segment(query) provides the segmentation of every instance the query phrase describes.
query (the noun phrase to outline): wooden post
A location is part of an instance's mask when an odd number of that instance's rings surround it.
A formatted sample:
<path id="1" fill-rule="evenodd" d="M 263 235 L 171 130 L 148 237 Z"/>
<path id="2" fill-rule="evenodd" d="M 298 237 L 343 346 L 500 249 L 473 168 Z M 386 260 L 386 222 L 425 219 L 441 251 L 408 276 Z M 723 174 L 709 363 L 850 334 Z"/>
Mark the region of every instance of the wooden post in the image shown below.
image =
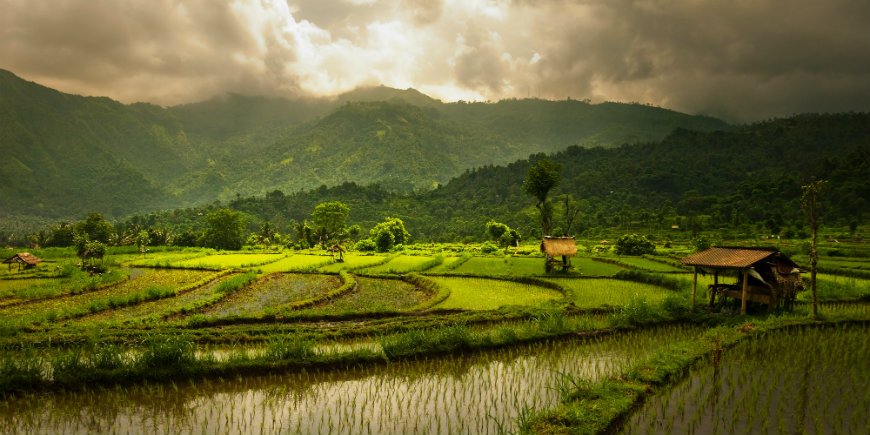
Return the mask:
<path id="1" fill-rule="evenodd" d="M 698 274 L 698 269 L 696 265 L 694 268 L 693 283 L 692 291 L 691 304 L 693 308 L 695 305 L 697 288 Z"/>
<path id="2" fill-rule="evenodd" d="M 745 315 L 746 313 L 747 300 L 748 290 L 748 269 L 744 269 L 743 276 L 742 294 L 741 301 L 741 315 Z"/>
<path id="3" fill-rule="evenodd" d="M 714 284 L 710 292 L 710 297 L 709 306 L 712 308 L 715 302 L 716 293 L 718 289 L 718 276 L 719 270 L 717 269 L 718 270 L 714 270 Z"/>

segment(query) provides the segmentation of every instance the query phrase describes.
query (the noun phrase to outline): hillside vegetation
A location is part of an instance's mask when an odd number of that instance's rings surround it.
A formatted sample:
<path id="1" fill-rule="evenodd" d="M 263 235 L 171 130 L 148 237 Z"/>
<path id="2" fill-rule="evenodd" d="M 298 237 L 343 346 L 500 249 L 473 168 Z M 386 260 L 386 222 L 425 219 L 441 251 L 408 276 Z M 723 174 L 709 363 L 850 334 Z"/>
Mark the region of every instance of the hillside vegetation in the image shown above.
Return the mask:
<path id="1" fill-rule="evenodd" d="M 146 104 L 125 105 L 109 99 L 68 95 L 20 78 L 8 71 L 0 71 L 0 148 L 4 153 L 0 174 L 6 182 L 0 189 L 0 212 L 6 220 L 12 216 L 70 218 L 95 210 L 114 217 L 174 206 L 203 203 L 281 189 L 288 192 L 344 183 L 379 184 L 391 193 L 431 189 L 466 170 L 483 165 L 504 164 L 537 152 L 552 152 L 570 145 L 613 147 L 628 142 L 661 140 L 675 128 L 709 131 L 730 128 L 719 120 L 634 104 L 590 104 L 580 101 L 513 100 L 494 103 L 442 103 L 413 90 L 398 90 L 382 87 L 361 89 L 332 100 L 297 100 L 229 95 L 194 104 L 167 108 Z"/>

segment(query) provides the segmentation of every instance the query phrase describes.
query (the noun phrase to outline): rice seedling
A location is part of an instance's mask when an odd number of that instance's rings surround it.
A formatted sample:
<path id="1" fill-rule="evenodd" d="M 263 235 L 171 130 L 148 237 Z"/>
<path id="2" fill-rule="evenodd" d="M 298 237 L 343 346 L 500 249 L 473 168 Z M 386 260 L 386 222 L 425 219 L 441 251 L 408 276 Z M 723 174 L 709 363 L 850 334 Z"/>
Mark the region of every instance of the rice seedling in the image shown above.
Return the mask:
<path id="1" fill-rule="evenodd" d="M 557 386 L 565 373 L 577 379 L 594 380 L 614 374 L 666 343 L 698 335 L 698 329 L 673 326 L 646 331 L 637 331 L 605 337 L 549 341 L 475 354 L 454 354 L 432 358 L 406 359 L 383 365 L 353 366 L 337 371 L 306 370 L 288 374 L 238 377 L 175 383 L 155 383 L 43 394 L 23 394 L 0 401 L 0 433 L 146 433 L 224 433 L 443 434 L 493 434 L 518 431 L 531 414 L 560 400 Z M 150 367 L 159 372 L 169 366 L 196 368 L 198 363 L 185 338 L 153 337 L 142 354 L 130 363 L 138 367 Z M 272 361 L 303 360 L 317 357 L 306 342 L 287 339 L 271 341 L 262 359 Z M 473 333 L 459 325 L 443 332 L 444 340 L 461 341 L 473 338 Z"/>
<path id="2" fill-rule="evenodd" d="M 864 433 L 870 422 L 866 409 L 870 409 L 870 383 L 867 379 L 867 361 L 870 356 L 870 331 L 866 324 L 821 328 L 804 327 L 776 331 L 742 343 L 727 351 L 721 359 L 693 372 L 686 380 L 665 393 L 650 400 L 630 418 L 621 433 L 663 434 L 668 433 L 767 433 L 772 434 L 817 433 L 825 434 Z"/>
<path id="3" fill-rule="evenodd" d="M 327 266 L 334 263 L 333 257 L 322 255 L 308 255 L 294 254 L 265 265 L 257 266 L 256 269 L 262 273 L 287 272 L 291 272 L 314 271 L 321 267 Z"/>
<path id="4" fill-rule="evenodd" d="M 538 286 L 507 281 L 479 278 L 439 277 L 431 277 L 430 279 L 439 285 L 450 289 L 450 294 L 445 301 L 435 307 L 440 309 L 493 310 L 505 306 L 515 305 L 522 306 L 540 306 L 545 304 L 549 301 L 556 301 L 561 299 L 565 296 L 558 291 Z"/>
<path id="5" fill-rule="evenodd" d="M 357 277 L 357 289 L 316 308 L 316 310 L 325 314 L 355 312 L 359 313 L 374 312 L 395 312 L 417 306 L 427 299 L 430 295 L 411 284 L 398 279 L 392 279 Z"/>
<path id="6" fill-rule="evenodd" d="M 673 296 L 674 292 L 660 287 L 649 284 L 612 279 L 581 279 L 559 278 L 550 278 L 546 280 L 555 283 L 564 288 L 568 289 L 572 297 L 571 301 L 579 308 L 596 308 L 619 307 L 625 305 L 635 298 L 643 298 L 651 303 L 659 303 L 669 296 Z"/>
<path id="7" fill-rule="evenodd" d="M 434 267 L 443 262 L 443 257 L 413 256 L 400 255 L 393 258 L 388 262 L 384 264 L 366 268 L 361 270 L 367 274 L 401 274 L 413 272 L 420 272 Z"/>
<path id="8" fill-rule="evenodd" d="M 328 275 L 296 274 L 275 273 L 264 277 L 236 292 L 204 310 L 200 314 L 207 316 L 257 316 L 283 305 L 320 296 L 342 285 L 337 276 Z"/>
<path id="9" fill-rule="evenodd" d="M 273 253 L 254 253 L 250 254 L 224 254 L 210 255 L 182 261 L 172 262 L 170 266 L 181 268 L 215 269 L 219 270 L 229 268 L 243 268 L 259 266 L 274 262 L 284 258 L 285 254 Z"/>

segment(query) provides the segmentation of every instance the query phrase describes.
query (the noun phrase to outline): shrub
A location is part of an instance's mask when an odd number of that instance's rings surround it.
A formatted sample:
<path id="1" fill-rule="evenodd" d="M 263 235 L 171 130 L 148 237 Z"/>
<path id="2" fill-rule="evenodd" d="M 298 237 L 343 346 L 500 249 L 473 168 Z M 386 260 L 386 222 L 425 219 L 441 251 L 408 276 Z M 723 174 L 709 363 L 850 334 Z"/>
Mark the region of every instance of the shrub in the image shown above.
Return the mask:
<path id="1" fill-rule="evenodd" d="M 646 254 L 655 254 L 655 245 L 645 237 L 637 234 L 622 235 L 617 241 L 615 247 L 616 254 L 621 255 L 629 255 L 638 256 Z"/>
<path id="2" fill-rule="evenodd" d="M 355 250 L 363 252 L 374 252 L 377 248 L 377 244 L 371 239 L 363 239 L 358 242 L 354 245 Z"/>
<path id="3" fill-rule="evenodd" d="M 499 251 L 499 247 L 492 243 L 488 241 L 486 242 L 485 242 L 480 246 L 481 252 L 485 254 L 489 254 L 494 253 Z"/>

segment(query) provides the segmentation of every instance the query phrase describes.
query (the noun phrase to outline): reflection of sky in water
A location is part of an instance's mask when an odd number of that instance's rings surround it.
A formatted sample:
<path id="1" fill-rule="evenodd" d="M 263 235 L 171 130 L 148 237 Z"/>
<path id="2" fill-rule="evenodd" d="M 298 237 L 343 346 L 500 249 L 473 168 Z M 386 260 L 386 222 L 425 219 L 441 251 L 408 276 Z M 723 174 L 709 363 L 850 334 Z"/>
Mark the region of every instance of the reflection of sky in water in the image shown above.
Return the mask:
<path id="1" fill-rule="evenodd" d="M 641 332 L 587 340 L 575 339 L 521 346 L 492 352 L 399 362 L 381 366 L 353 367 L 345 371 L 317 372 L 99 389 L 88 391 L 25 396 L 0 402 L 0 433 L 150 433 L 267 434 L 286 433 L 317 434 L 478 434 L 497 433 L 500 424 L 511 431 L 520 412 L 526 408 L 538 409 L 554 405 L 558 399 L 555 387 L 560 372 L 580 374 L 587 378 L 597 378 L 614 372 L 658 346 L 696 334 L 697 330 L 668 328 L 666 332 Z"/>

